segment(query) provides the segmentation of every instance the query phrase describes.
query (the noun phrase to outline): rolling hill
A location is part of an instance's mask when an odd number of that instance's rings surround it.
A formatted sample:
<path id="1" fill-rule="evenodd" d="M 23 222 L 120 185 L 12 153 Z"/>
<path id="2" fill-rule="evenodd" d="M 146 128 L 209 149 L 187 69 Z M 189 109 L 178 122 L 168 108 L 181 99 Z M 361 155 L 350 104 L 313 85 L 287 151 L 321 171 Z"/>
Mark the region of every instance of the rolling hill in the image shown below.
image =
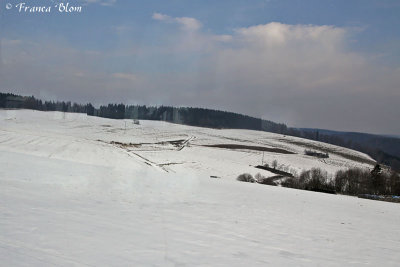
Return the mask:
<path id="1" fill-rule="evenodd" d="M 374 265 L 397 266 L 400 253 L 400 234 L 398 230 L 400 211 L 397 204 L 373 201 L 338 195 L 330 195 L 284 188 L 237 182 L 235 178 L 243 172 L 255 173 L 262 171 L 253 167 L 261 163 L 275 160 L 284 167 L 298 171 L 314 167 L 321 167 L 332 173 L 339 169 L 355 166 L 369 168 L 374 161 L 367 155 L 349 149 L 289 136 L 249 130 L 219 130 L 187 126 L 157 121 L 141 121 L 139 126 L 131 120 L 114 120 L 88 116 L 84 114 L 22 110 L 0 110 L 0 255 L 3 264 L 10 266 L 107 266 L 148 265 L 161 266 L 251 266 L 280 265 L 313 266 Z M 304 155 L 305 146 L 330 152 L 330 158 L 324 160 Z M 263 175 L 274 175 L 265 170 Z M 221 179 L 209 179 L 214 175 Z"/>

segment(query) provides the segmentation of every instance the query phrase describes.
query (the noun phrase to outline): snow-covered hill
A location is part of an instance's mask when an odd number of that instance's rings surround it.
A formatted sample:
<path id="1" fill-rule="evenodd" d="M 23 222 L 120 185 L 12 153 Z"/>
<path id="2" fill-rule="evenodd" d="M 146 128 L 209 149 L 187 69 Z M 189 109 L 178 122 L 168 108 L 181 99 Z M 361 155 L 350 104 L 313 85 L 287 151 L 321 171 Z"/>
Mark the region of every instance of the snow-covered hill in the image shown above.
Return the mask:
<path id="1" fill-rule="evenodd" d="M 253 168 L 263 160 L 269 163 L 276 159 L 283 168 L 299 171 L 319 166 L 332 174 L 337 170 L 354 166 L 369 167 L 373 160 L 364 154 L 343 148 L 297 138 L 262 132 L 243 130 L 220 130 L 201 128 L 151 121 L 142 121 L 138 126 L 127 120 L 111 120 L 78 114 L 21 110 L 0 110 L 0 261 L 7 266 L 146 266 L 150 265 L 161 266 L 256 266 L 275 265 L 288 266 L 397 265 L 400 258 L 400 206 L 395 204 L 274 187 L 236 182 L 235 178 L 244 171 L 253 174 L 260 172 L 266 177 L 274 174 Z M 329 152 L 331 157 L 323 160 L 303 155 L 305 147 Z M 222 179 L 209 179 L 215 175 Z"/>
<path id="2" fill-rule="evenodd" d="M 0 140 L 2 149 L 14 152 L 22 152 L 26 154 L 89 164 L 113 166 L 135 166 L 139 169 L 149 166 L 160 171 L 168 173 L 179 173 L 194 172 L 200 176 L 208 177 L 215 176 L 231 179 L 235 179 L 239 174 L 246 172 L 253 174 L 261 171 L 253 166 L 277 160 L 282 169 L 299 171 L 319 167 L 331 173 L 341 169 L 354 166 L 363 167 L 371 167 L 370 163 L 374 162 L 369 156 L 349 149 L 289 136 L 257 131 L 245 130 L 220 130 L 187 126 L 157 121 L 141 121 L 141 125 L 136 125 L 130 120 L 114 120 L 87 116 L 83 114 L 76 114 L 56 112 L 42 112 L 26 110 L 4 110 L 0 112 L 1 133 Z M 304 149 L 312 149 L 322 151 L 327 151 L 331 154 L 327 160 L 304 155 Z M 263 175 L 268 176 L 273 174 L 263 170 Z M 235 148 L 218 148 L 222 145 Z"/>

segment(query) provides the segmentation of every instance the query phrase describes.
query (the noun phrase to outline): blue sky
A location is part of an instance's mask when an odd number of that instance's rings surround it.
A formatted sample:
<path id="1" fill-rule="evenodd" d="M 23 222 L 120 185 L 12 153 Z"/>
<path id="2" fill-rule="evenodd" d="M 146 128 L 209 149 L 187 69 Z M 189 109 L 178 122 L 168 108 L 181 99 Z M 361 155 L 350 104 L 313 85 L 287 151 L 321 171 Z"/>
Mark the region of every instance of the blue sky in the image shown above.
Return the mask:
<path id="1" fill-rule="evenodd" d="M 40 39 L 44 36 L 65 40 L 71 45 L 84 49 L 88 47 L 101 50 L 116 47 L 121 40 L 115 39 L 115 34 L 112 30 L 113 27 L 126 26 L 131 27 L 132 31 L 130 36 L 126 36 L 126 40 L 141 42 L 148 44 L 156 42 L 157 34 L 161 27 L 151 17 L 154 12 L 167 14 L 173 17 L 194 17 L 203 23 L 205 30 L 218 34 L 230 34 L 236 28 L 244 27 L 271 22 L 277 22 L 288 24 L 335 25 L 341 27 L 359 28 L 360 32 L 356 34 L 353 45 L 357 48 L 371 53 L 385 52 L 390 48 L 392 53 L 399 53 L 398 44 L 400 40 L 400 32 L 397 28 L 400 24 L 400 2 L 396 0 L 389 1 L 381 0 L 352 0 L 348 1 L 336 0 L 271 0 L 251 1 L 225 0 L 213 1 L 207 0 L 189 1 L 185 0 L 175 1 L 163 1 L 159 0 L 137 1 L 118 0 L 112 5 L 87 4 L 81 14 L 70 15 L 53 13 L 44 15 L 32 14 L 17 14 L 16 10 L 5 11 L 2 3 L 2 25 L 3 37 L 18 38 L 22 36 L 27 38 Z M 55 1 L 47 0 L 25 1 L 31 5 L 50 5 Z M 82 5 L 85 1 L 72 0 L 68 2 L 72 5 Z M 22 1 L 1 1 L 17 4 Z"/>
<path id="2" fill-rule="evenodd" d="M 54 10 L 48 14 L 18 13 L 16 6 L 20 1 L 1 1 L 1 49 L 0 90 L 24 94 L 30 94 L 47 99 L 59 99 L 100 104 L 111 102 L 200 106 L 234 111 L 282 122 L 293 126 L 392 134 L 399 134 L 398 116 L 400 61 L 400 1 L 355 0 L 345 1 L 313 0 L 225 1 L 177 1 L 71 0 L 69 5 L 83 5 L 83 12 L 78 14 L 60 14 Z M 25 1 L 28 6 L 54 5 L 55 0 Z M 12 3 L 13 9 L 5 10 L 5 3 Z"/>

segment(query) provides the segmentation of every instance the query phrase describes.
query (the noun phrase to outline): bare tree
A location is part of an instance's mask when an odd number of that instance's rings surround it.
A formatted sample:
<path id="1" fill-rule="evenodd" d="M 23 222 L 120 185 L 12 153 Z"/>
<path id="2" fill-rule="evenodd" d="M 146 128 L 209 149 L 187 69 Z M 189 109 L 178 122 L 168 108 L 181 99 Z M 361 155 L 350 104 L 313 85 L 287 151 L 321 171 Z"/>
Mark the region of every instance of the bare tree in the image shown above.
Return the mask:
<path id="1" fill-rule="evenodd" d="M 275 169 L 276 169 L 278 165 L 278 161 L 276 160 L 275 159 L 272 163 L 272 167 Z"/>

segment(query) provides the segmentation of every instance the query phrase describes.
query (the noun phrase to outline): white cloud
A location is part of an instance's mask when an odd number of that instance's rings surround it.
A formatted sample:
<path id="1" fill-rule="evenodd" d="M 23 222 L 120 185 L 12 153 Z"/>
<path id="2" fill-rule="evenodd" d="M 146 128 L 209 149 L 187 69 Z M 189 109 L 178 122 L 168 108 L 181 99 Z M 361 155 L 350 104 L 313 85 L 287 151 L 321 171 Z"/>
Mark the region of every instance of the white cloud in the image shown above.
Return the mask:
<path id="1" fill-rule="evenodd" d="M 249 43 L 251 43 L 266 47 L 271 46 L 278 46 L 289 45 L 298 42 L 307 42 L 311 44 L 317 43 L 319 45 L 323 45 L 324 47 L 341 45 L 345 37 L 346 33 L 346 29 L 330 26 L 300 25 L 290 25 L 274 22 L 263 25 L 252 26 L 247 28 L 240 28 L 236 30 L 237 34 Z"/>
<path id="2" fill-rule="evenodd" d="M 201 22 L 194 18 L 188 17 L 172 17 L 164 14 L 158 13 L 153 13 L 152 18 L 156 20 L 161 21 L 165 23 L 179 25 L 179 31 L 177 31 L 175 35 L 171 35 L 161 36 L 160 39 L 165 38 L 167 41 L 172 39 L 176 40 L 173 45 L 168 47 L 166 50 L 170 52 L 177 53 L 186 53 L 184 54 L 201 52 L 202 53 L 211 51 L 221 44 L 230 42 L 232 40 L 232 36 L 226 34 L 218 35 L 207 33 L 205 33 L 201 30 L 203 26 Z"/>
<path id="3" fill-rule="evenodd" d="M 153 13 L 152 18 L 156 20 L 163 21 L 167 23 L 176 23 L 180 25 L 181 25 L 182 29 L 189 31 L 195 31 L 199 30 L 202 26 L 202 25 L 197 19 L 188 17 L 171 17 L 167 15 L 159 13 Z"/>
<path id="4" fill-rule="evenodd" d="M 345 29 L 326 26 L 300 25 L 287 25 L 279 23 L 270 23 L 265 25 L 261 25 L 238 29 L 231 41 L 232 46 L 228 48 L 224 47 L 215 51 L 213 56 L 216 65 L 220 67 L 214 71 L 226 77 L 225 82 L 240 83 L 244 81 L 255 86 L 270 85 L 274 83 L 274 88 L 287 85 L 287 90 L 302 87 L 302 90 L 323 90 L 328 85 L 343 83 L 356 77 L 348 75 L 361 66 L 365 66 L 365 60 L 362 56 L 346 51 L 345 47 L 346 33 Z"/>
<path id="5" fill-rule="evenodd" d="M 152 18 L 156 20 L 165 21 L 171 21 L 173 20 L 172 17 L 169 16 L 164 14 L 158 13 L 153 13 Z"/>
<path id="6" fill-rule="evenodd" d="M 199 30 L 202 26 L 202 24 L 197 20 L 193 18 L 185 17 L 181 17 L 179 18 L 175 18 L 176 21 L 183 26 L 184 29 L 190 31 L 194 31 Z"/>

